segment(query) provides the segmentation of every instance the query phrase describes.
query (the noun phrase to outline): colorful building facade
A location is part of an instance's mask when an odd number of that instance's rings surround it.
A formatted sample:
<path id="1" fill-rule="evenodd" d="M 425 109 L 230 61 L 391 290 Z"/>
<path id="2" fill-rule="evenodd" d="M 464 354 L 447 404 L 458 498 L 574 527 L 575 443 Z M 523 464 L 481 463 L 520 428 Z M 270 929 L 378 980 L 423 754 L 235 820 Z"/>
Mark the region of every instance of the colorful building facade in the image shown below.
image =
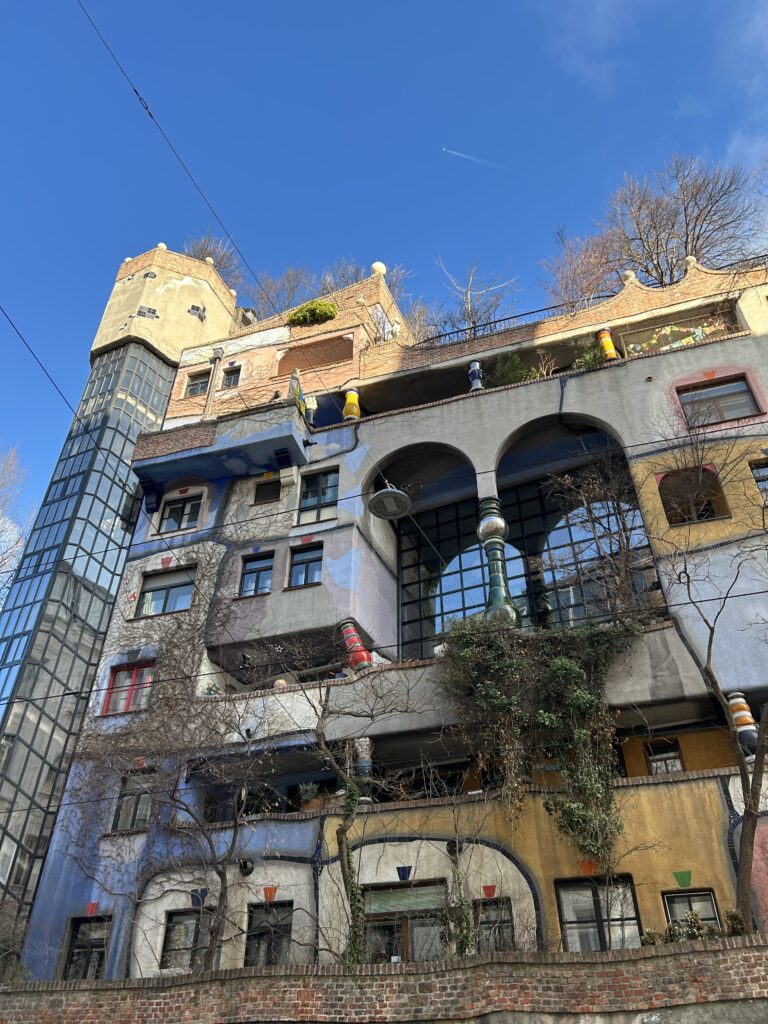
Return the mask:
<path id="1" fill-rule="evenodd" d="M 376 263 L 370 278 L 330 296 L 336 314 L 326 322 L 291 327 L 289 314 L 246 326 L 238 310 L 217 337 L 183 347 L 162 429 L 140 436 L 132 458 L 145 513 L 137 523 L 26 940 L 24 963 L 35 978 L 119 978 L 258 964 L 439 959 L 468 951 L 623 948 L 695 910 L 705 927 L 720 929 L 733 905 L 741 801 L 731 713 L 748 751 L 768 688 L 760 616 L 768 597 L 761 579 L 768 444 L 768 271 L 710 271 L 691 262 L 685 279 L 668 289 L 647 289 L 631 278 L 608 300 L 538 322 L 414 342 Z M 623 822 L 609 874 L 560 831 L 546 804 L 559 779 L 557 763 L 532 764 L 521 807 L 512 814 L 445 684 L 445 632 L 454 620 L 476 616 L 509 631 L 611 622 L 631 613 L 642 624 L 629 649 L 609 669 L 605 692 L 616 726 L 616 800 Z M 609 509 L 604 492 L 561 491 L 591 467 L 618 466 L 627 481 Z M 711 668 L 733 710 L 727 714 L 706 676 L 708 611 L 719 608 Z M 765 867 L 756 857 L 754 915 L 765 914 Z M 622 605 L 614 601 L 617 565 L 625 575 Z M 156 258 L 150 252 L 132 262 L 140 272 Z M 510 382 L 510 354 L 521 378 Z"/>

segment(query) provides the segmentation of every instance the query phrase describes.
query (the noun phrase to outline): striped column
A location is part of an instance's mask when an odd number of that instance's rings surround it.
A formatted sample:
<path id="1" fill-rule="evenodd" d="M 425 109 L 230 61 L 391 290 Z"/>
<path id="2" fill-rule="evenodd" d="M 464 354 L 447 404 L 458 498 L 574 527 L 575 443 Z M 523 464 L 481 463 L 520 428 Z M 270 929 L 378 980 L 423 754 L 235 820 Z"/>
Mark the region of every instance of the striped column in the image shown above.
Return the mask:
<path id="1" fill-rule="evenodd" d="M 737 730 L 740 745 L 747 756 L 748 761 L 754 761 L 757 745 L 758 731 L 756 722 L 744 694 L 740 692 L 733 692 L 727 695 L 729 707 L 733 722 Z"/>
<path id="2" fill-rule="evenodd" d="M 351 618 L 341 622 L 340 626 L 341 636 L 347 655 L 347 661 L 350 668 L 357 670 L 370 667 L 372 663 L 372 655 L 365 647 L 359 635 L 355 622 Z"/>

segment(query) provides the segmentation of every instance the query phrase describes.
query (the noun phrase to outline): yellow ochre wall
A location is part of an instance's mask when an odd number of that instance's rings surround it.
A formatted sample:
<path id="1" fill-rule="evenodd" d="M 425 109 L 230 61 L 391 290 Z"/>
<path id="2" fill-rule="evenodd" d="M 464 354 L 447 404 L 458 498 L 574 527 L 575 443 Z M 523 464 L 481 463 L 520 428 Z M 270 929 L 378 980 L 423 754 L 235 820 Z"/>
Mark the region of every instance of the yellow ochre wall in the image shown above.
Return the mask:
<path id="1" fill-rule="evenodd" d="M 727 728 L 725 727 L 679 733 L 674 732 L 654 734 L 652 740 L 677 740 L 682 758 L 684 771 L 688 772 L 732 766 L 736 763 Z M 621 748 L 627 775 L 631 777 L 646 776 L 650 775 L 650 770 L 645 754 L 646 738 L 633 737 L 624 741 Z"/>
<path id="2" fill-rule="evenodd" d="M 642 930 L 653 929 L 663 931 L 667 924 L 662 897 L 663 892 L 686 890 L 679 888 L 673 872 L 691 871 L 691 890 L 712 889 L 720 914 L 735 904 L 734 876 L 727 849 L 727 810 L 718 777 L 693 779 L 673 775 L 670 782 L 657 777 L 642 784 L 624 783 L 616 789 L 625 829 L 617 844 L 615 872 L 632 876 Z M 350 834 L 352 845 L 382 837 L 449 839 L 458 837 L 469 843 L 477 837 L 503 845 L 531 875 L 539 892 L 545 941 L 550 947 L 558 944 L 560 932 L 554 881 L 584 877 L 591 867 L 582 854 L 566 841 L 545 809 L 543 794 L 530 793 L 518 819 L 510 823 L 498 802 L 487 800 L 425 803 L 421 805 L 378 806 L 359 814 Z M 336 854 L 335 831 L 340 818 L 332 816 L 325 820 L 324 855 L 331 857 Z"/>

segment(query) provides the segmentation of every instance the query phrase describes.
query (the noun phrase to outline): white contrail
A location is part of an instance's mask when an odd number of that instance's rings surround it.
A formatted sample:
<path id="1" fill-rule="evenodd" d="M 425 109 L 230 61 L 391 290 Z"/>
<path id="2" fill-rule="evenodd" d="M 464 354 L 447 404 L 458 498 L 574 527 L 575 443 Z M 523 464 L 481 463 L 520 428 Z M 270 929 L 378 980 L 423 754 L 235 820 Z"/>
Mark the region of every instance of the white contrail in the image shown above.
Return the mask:
<path id="1" fill-rule="evenodd" d="M 443 152 L 483 165 L 506 171 L 510 171 L 513 169 L 499 163 L 460 152 L 443 147 Z"/>

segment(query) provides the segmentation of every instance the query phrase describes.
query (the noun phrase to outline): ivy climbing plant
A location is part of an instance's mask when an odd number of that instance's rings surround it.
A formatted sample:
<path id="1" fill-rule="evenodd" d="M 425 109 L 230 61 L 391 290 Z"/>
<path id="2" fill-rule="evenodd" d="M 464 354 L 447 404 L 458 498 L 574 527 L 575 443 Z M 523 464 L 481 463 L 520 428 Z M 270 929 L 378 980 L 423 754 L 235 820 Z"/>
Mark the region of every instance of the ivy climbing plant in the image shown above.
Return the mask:
<path id="1" fill-rule="evenodd" d="M 614 795 L 614 719 L 605 697 L 605 680 L 610 665 L 627 647 L 639 628 L 630 620 L 608 625 L 586 624 L 572 628 L 525 630 L 501 628 L 497 622 L 474 618 L 454 622 L 446 635 L 446 685 L 462 713 L 465 732 L 484 769 L 500 788 L 502 802 L 511 818 L 519 814 L 534 765 L 544 762 L 557 770 L 560 782 L 544 803 L 562 834 L 586 856 L 606 866 L 622 826 Z"/>

